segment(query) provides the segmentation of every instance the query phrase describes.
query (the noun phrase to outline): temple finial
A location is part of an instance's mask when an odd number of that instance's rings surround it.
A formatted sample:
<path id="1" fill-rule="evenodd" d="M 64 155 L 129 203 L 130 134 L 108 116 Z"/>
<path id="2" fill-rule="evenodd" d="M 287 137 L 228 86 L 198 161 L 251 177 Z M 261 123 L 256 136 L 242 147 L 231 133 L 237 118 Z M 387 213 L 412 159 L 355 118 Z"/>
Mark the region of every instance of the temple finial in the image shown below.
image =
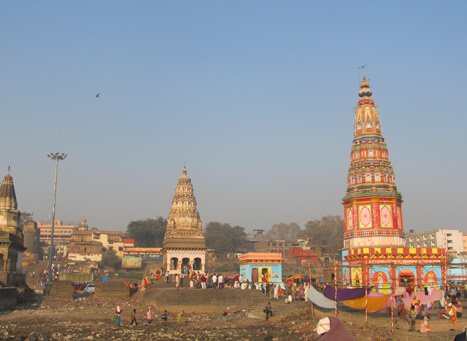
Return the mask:
<path id="1" fill-rule="evenodd" d="M 10 175 L 10 165 L 8 165 L 8 175 Z"/>
<path id="2" fill-rule="evenodd" d="M 183 175 L 185 175 L 186 177 L 187 173 L 186 162 L 184 162 L 183 170 L 182 171 Z"/>
<path id="3" fill-rule="evenodd" d="M 358 67 L 359 71 L 361 68 L 362 72 L 362 81 L 366 81 L 366 73 L 365 69 L 367 65 L 368 64 L 364 64 L 364 65 Z"/>

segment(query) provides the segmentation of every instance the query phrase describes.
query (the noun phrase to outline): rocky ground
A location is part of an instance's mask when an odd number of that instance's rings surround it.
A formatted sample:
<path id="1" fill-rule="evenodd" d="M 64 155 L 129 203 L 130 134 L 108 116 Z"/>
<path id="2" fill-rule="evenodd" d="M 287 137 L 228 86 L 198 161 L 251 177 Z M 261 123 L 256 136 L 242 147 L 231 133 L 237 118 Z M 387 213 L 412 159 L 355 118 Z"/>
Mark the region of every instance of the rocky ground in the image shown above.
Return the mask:
<path id="1" fill-rule="evenodd" d="M 147 307 L 143 300 L 137 298 L 122 304 L 123 314 L 123 326 L 117 329 L 112 322 L 115 302 L 102 303 L 84 299 L 75 303 L 50 300 L 23 307 L 11 312 L 5 312 L 0 315 L 0 340 L 163 340 L 319 340 L 318 336 L 313 331 L 317 321 L 321 317 L 333 315 L 334 311 L 326 312 L 315 309 L 313 318 L 310 307 L 303 302 L 295 302 L 289 305 L 273 301 L 274 316 L 268 321 L 264 321 L 261 307 L 252 311 L 229 311 L 228 320 L 224 321 L 221 314 L 191 313 L 169 313 L 170 318 L 167 326 L 162 325 L 159 312 L 155 306 L 154 324 L 148 326 L 144 320 L 144 314 Z M 432 323 L 433 333 L 427 336 L 407 331 L 408 327 L 406 323 L 399 323 L 393 335 L 391 331 L 391 319 L 385 315 L 370 315 L 368 327 L 365 327 L 365 318 L 363 313 L 339 312 L 339 318 L 357 340 L 453 340 L 454 336 L 465 326 L 466 320 L 459 319 L 456 332 L 449 332 L 449 322 L 435 319 Z M 138 307 L 139 325 L 135 327 L 129 326 L 129 314 L 133 306 Z"/>

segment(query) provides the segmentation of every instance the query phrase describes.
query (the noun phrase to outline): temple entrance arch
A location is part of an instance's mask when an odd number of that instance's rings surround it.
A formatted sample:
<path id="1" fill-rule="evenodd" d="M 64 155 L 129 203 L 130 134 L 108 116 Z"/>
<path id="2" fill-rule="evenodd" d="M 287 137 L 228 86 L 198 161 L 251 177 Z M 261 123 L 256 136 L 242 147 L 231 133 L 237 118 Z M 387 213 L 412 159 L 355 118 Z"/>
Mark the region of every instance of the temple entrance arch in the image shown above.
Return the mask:
<path id="1" fill-rule="evenodd" d="M 197 271 L 202 270 L 202 263 L 201 258 L 198 258 L 198 257 L 194 259 L 193 266 L 193 270 Z"/>
<path id="2" fill-rule="evenodd" d="M 177 270 L 178 268 L 178 258 L 174 257 L 172 257 L 170 261 L 170 270 Z"/>

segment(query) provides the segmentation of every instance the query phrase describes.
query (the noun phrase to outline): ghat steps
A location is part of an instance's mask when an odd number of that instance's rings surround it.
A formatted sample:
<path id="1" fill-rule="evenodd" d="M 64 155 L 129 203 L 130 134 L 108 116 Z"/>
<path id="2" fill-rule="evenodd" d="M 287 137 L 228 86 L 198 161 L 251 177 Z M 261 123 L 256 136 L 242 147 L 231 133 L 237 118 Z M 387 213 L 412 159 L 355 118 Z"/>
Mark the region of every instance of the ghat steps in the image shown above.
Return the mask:
<path id="1" fill-rule="evenodd" d="M 158 310 L 164 310 L 192 312 L 211 312 L 238 311 L 242 310 L 249 311 L 265 305 L 269 299 L 258 290 L 244 290 L 227 288 L 223 289 L 211 289 L 185 288 L 176 289 L 172 284 L 169 288 L 166 284 L 162 285 L 149 286 L 144 293 L 144 300 L 148 303 L 155 304 Z"/>

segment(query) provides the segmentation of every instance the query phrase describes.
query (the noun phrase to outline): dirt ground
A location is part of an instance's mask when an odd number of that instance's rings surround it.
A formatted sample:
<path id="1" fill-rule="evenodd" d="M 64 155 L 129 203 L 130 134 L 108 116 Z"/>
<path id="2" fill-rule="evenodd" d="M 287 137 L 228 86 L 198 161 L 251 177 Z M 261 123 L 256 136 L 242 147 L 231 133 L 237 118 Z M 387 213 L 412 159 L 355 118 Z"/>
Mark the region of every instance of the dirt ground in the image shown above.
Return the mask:
<path id="1" fill-rule="evenodd" d="M 161 312 L 155 306 L 154 321 L 152 325 L 145 324 L 146 303 L 140 298 L 132 301 L 121 303 L 123 326 L 118 328 L 113 325 L 115 302 L 99 303 L 83 300 L 73 303 L 55 302 L 51 300 L 0 314 L 0 340 L 157 340 L 316 340 L 320 339 L 313 331 L 319 318 L 333 315 L 335 311 L 321 311 L 315 308 L 313 314 L 309 304 L 297 301 L 287 305 L 279 302 L 272 302 L 274 315 L 269 321 L 265 321 L 261 307 L 253 311 L 228 311 L 228 320 L 224 321 L 222 315 L 191 312 L 182 314 L 169 311 L 169 322 L 167 326 L 163 326 L 160 316 Z M 467 323 L 467 319 L 459 319 L 456 327 L 457 331 L 449 331 L 450 325 L 448 321 L 435 319 L 430 323 L 433 331 L 430 335 L 423 335 L 417 332 L 408 332 L 408 325 L 404 323 L 397 323 L 394 334 L 391 332 L 391 318 L 384 314 L 370 315 L 367 328 L 365 324 L 365 315 L 361 312 L 347 312 L 339 311 L 338 317 L 357 340 L 453 340 L 455 335 L 461 331 Z M 133 307 L 137 308 L 138 326 L 129 326 L 130 312 Z M 417 330 L 422 322 L 417 321 Z"/>

